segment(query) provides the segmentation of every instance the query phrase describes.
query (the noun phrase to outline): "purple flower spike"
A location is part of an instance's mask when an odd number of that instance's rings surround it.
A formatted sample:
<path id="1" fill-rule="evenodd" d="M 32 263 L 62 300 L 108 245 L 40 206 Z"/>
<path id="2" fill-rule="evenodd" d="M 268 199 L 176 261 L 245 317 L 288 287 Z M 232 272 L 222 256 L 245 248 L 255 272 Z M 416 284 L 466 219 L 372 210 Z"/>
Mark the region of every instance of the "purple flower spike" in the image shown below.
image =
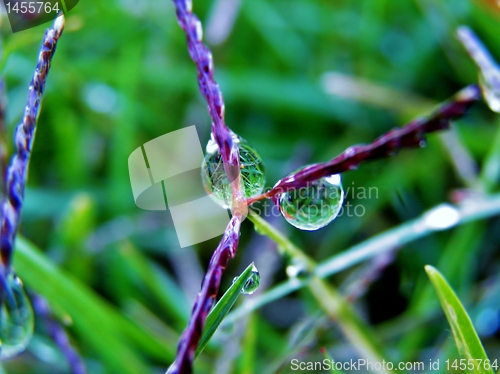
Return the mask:
<path id="1" fill-rule="evenodd" d="M 192 365 L 196 349 L 202 333 L 206 318 L 213 304 L 218 293 L 223 272 L 225 269 L 229 260 L 235 256 L 239 238 L 239 233 L 241 221 L 240 217 L 233 216 L 226 229 L 221 241 L 215 251 L 212 257 L 207 271 L 202 283 L 202 287 L 195 300 L 191 316 L 189 323 L 180 340 L 175 361 L 167 372 L 169 374 L 188 374 L 192 373 Z"/>
<path id="2" fill-rule="evenodd" d="M 429 117 L 416 119 L 405 127 L 394 129 L 381 136 L 369 145 L 358 145 L 350 147 L 331 161 L 312 165 L 279 181 L 270 191 L 262 195 L 247 200 L 248 204 L 268 197 L 275 201 L 281 193 L 307 185 L 307 183 L 332 175 L 355 169 L 364 161 L 373 160 L 392 156 L 401 149 L 406 148 L 418 147 L 425 143 L 425 134 L 437 131 L 448 129 L 451 121 L 464 115 L 473 102 L 481 99 L 480 88 L 476 85 L 471 85 L 458 92 L 450 101 L 443 104 Z"/>
<path id="3" fill-rule="evenodd" d="M 202 31 L 201 22 L 192 12 L 192 4 L 190 0 L 173 0 L 179 24 L 186 34 L 189 53 L 196 66 L 200 91 L 207 101 L 209 113 L 212 119 L 212 135 L 220 150 L 226 174 L 231 182 L 233 197 L 232 211 L 233 216 L 211 260 L 200 291 L 196 298 L 189 323 L 180 340 L 176 359 L 167 373 L 172 374 L 191 374 L 195 352 L 208 314 L 218 293 L 222 274 L 230 258 L 234 257 L 238 242 L 240 224 L 245 215 L 248 205 L 256 201 L 266 198 L 275 199 L 282 193 L 288 190 L 298 188 L 323 177 L 354 169 L 363 161 L 376 159 L 390 156 L 402 148 L 421 146 L 425 139 L 424 134 L 448 128 L 451 120 L 464 115 L 472 102 L 480 98 L 479 88 L 475 85 L 467 87 L 456 95 L 451 102 L 443 105 L 428 118 L 418 119 L 403 128 L 393 130 L 383 135 L 370 144 L 351 147 L 343 153 L 329 162 L 313 165 L 283 179 L 269 192 L 244 201 L 239 182 L 239 151 L 232 139 L 231 132 L 224 122 L 224 103 L 220 88 L 214 80 L 212 55 L 210 51 L 202 42 Z"/>
<path id="4" fill-rule="evenodd" d="M 86 374 L 86 369 L 83 361 L 76 350 L 71 345 L 65 331 L 57 321 L 52 318 L 50 308 L 46 300 L 41 296 L 36 294 L 32 294 L 31 299 L 33 307 L 36 313 L 46 324 L 50 335 L 65 357 L 73 374 Z"/>
<path id="5" fill-rule="evenodd" d="M 218 293 L 223 272 L 229 260 L 235 256 L 238 243 L 240 225 L 247 212 L 247 205 L 241 189 L 239 174 L 240 174 L 239 150 L 237 145 L 233 140 L 233 134 L 224 121 L 224 114 L 225 108 L 222 93 L 214 78 L 213 61 L 211 52 L 202 42 L 202 29 L 201 22 L 192 12 L 192 4 L 190 0 L 174 0 L 178 22 L 186 35 L 189 54 L 196 66 L 198 77 L 199 88 L 207 103 L 210 116 L 212 120 L 211 133 L 219 148 L 225 171 L 231 184 L 232 196 L 232 218 L 228 225 L 222 238 L 212 257 L 201 287 L 194 304 L 190 320 L 180 339 L 176 358 L 168 372 L 172 374 L 191 374 L 196 349 L 199 342 L 206 319 Z"/>
<path id="6" fill-rule="evenodd" d="M 40 104 L 45 86 L 46 80 L 50 67 L 50 63 L 56 50 L 56 46 L 64 27 L 64 18 L 61 14 L 55 21 L 52 27 L 46 31 L 40 51 L 38 61 L 29 89 L 28 98 L 22 122 L 17 126 L 15 134 L 15 145 L 16 151 L 7 170 L 5 178 L 5 185 L 6 195 L 0 206 L 0 255 L 2 263 L 0 276 L 4 277 L 10 272 L 10 268 L 15 238 L 19 226 L 30 156 L 32 150 L 37 120 L 39 114 Z"/>
<path id="7" fill-rule="evenodd" d="M 235 182 L 231 184 L 233 197 L 233 214 L 238 215 L 244 215 L 246 212 L 246 204 L 243 197 L 239 183 L 239 149 L 233 140 L 231 131 L 226 125 L 224 121 L 225 107 L 221 90 L 219 86 L 215 81 L 213 76 L 214 72 L 212 54 L 210 50 L 202 42 L 203 33 L 201 22 L 192 12 L 192 2 L 189 0 L 173 0 L 176 9 L 176 13 L 179 24 L 186 34 L 188 49 L 191 58 L 196 66 L 198 77 L 199 89 L 207 102 L 209 111 L 212 121 L 212 134 L 220 150 L 225 170 L 229 180 Z"/>
<path id="8" fill-rule="evenodd" d="M 5 145 L 5 112 L 6 108 L 5 85 L 5 81 L 2 79 L 0 79 L 0 176 L 0 204 L 1 204 L 6 193 L 5 188 L 3 177 L 5 175 L 6 167 L 6 159 L 7 153 Z"/>

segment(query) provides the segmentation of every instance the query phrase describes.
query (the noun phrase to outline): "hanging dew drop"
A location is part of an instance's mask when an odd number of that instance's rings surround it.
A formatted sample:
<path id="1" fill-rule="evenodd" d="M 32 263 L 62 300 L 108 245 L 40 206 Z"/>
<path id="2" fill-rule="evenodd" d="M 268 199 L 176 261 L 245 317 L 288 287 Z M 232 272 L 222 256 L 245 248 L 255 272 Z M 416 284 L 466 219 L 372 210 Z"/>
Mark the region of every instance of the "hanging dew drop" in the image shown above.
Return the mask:
<path id="1" fill-rule="evenodd" d="M 252 268 L 252 272 L 250 277 L 246 282 L 241 291 L 242 294 L 251 295 L 257 290 L 260 284 L 260 275 L 258 269 L 253 264 Z"/>
<path id="2" fill-rule="evenodd" d="M 305 278 L 311 275 L 307 264 L 304 260 L 296 258 L 293 258 L 289 265 L 286 268 L 286 273 L 289 278 Z"/>
<path id="3" fill-rule="evenodd" d="M 260 275 L 258 269 L 252 263 L 252 269 L 250 277 L 245 283 L 242 289 L 241 288 L 241 293 L 247 295 L 252 295 L 258 288 L 260 284 Z M 235 277 L 233 280 L 233 283 L 239 278 Z"/>
<path id="4" fill-rule="evenodd" d="M 202 181 L 207 192 L 214 198 L 217 203 L 225 208 L 230 208 L 232 199 L 232 193 L 231 186 L 225 171 L 219 147 L 212 137 L 206 147 L 206 155 L 203 161 L 201 169 Z M 240 168 L 239 173 L 241 180 L 243 195 L 247 198 L 257 196 L 263 192 L 265 185 L 265 170 L 260 155 L 243 139 L 233 133 L 233 141 L 238 145 L 240 157 Z"/>
<path id="5" fill-rule="evenodd" d="M 340 174 L 335 174 L 309 183 L 304 187 L 295 189 L 284 193 L 279 196 L 279 205 L 280 211 L 284 218 L 291 224 L 299 229 L 310 231 L 317 230 L 327 225 L 336 218 L 341 209 L 344 198 L 344 192 L 342 187 Z M 294 174 L 301 169 L 292 173 Z"/>
<path id="6" fill-rule="evenodd" d="M 33 334 L 34 320 L 34 316 L 30 301 L 26 294 L 21 279 L 11 272 L 6 279 L 6 289 L 3 295 L 3 300 L 0 311 L 0 360 L 8 359 L 24 351 Z"/>

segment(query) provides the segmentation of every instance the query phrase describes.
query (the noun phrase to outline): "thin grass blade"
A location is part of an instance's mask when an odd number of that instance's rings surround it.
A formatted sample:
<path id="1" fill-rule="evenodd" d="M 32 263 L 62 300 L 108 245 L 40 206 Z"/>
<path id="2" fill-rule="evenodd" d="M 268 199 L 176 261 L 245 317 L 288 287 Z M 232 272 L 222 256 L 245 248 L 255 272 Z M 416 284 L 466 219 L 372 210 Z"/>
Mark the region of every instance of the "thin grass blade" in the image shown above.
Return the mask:
<path id="1" fill-rule="evenodd" d="M 109 372 L 125 374 L 147 373 L 147 367 L 139 351 L 151 353 L 158 351 L 157 357 L 163 357 L 168 354 L 169 348 L 158 342 L 151 336 L 138 329 L 133 322 L 126 319 L 90 289 L 70 275 L 54 266 L 41 252 L 30 243 L 22 238 L 18 238 L 16 242 L 16 254 L 14 258 L 14 267 L 23 275 L 23 279 L 29 287 L 46 298 L 55 312 L 63 310 L 72 318 L 75 330 L 79 335 L 101 358 Z M 147 341 L 139 346 L 131 343 L 137 343 L 144 335 Z M 142 334 L 133 340 L 132 332 L 136 335 Z"/>
<path id="2" fill-rule="evenodd" d="M 334 360 L 326 348 L 321 348 L 321 352 L 323 355 L 324 359 L 329 361 L 331 363 L 329 372 L 333 374 L 343 374 L 345 373 L 341 370 L 336 368 L 334 364 Z"/>
<path id="3" fill-rule="evenodd" d="M 224 294 L 212 310 L 207 317 L 204 330 L 195 354 L 196 357 L 202 352 L 206 345 L 217 329 L 226 315 L 227 315 L 239 296 L 246 282 L 252 277 L 253 262 L 243 271 L 239 277 L 237 277 L 229 289 Z"/>
<path id="4" fill-rule="evenodd" d="M 443 310 L 451 327 L 457 348 L 462 358 L 470 362 L 474 363 L 474 369 L 467 371 L 470 373 L 475 373 L 480 374 L 489 373 L 493 374 L 493 370 L 483 363 L 488 361 L 488 357 L 469 317 L 466 311 L 455 293 L 441 273 L 434 267 L 427 265 L 425 269 L 438 295 Z"/>

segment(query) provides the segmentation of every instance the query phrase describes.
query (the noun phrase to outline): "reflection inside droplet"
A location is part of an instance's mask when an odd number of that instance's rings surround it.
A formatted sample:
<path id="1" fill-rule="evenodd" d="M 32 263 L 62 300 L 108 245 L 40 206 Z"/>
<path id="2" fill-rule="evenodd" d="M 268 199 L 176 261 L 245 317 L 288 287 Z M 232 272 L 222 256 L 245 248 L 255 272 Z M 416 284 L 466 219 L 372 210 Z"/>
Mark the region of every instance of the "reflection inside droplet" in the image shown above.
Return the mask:
<path id="1" fill-rule="evenodd" d="M 16 275 L 11 272 L 8 276 L 5 284 L 6 288 L 3 297 L 3 302 L 0 311 L 0 360 L 6 359 L 24 351 L 33 333 L 34 321 L 33 311 L 29 299 L 24 290 L 22 282 Z"/>
<path id="2" fill-rule="evenodd" d="M 207 153 L 203 161 L 201 171 L 203 184 L 206 190 L 217 203 L 225 208 L 230 208 L 232 199 L 232 192 L 231 185 L 226 173 L 219 148 L 212 138 L 208 143 L 206 149 Z M 239 174 L 241 179 L 243 195 L 247 198 L 254 197 L 263 192 L 265 185 L 265 172 L 261 157 L 245 140 L 233 134 L 233 141 L 238 145 L 240 160 L 240 167 Z"/>
<path id="3" fill-rule="evenodd" d="M 243 286 L 241 290 L 241 293 L 247 295 L 252 295 L 258 288 L 260 284 L 260 274 L 258 270 L 254 264 L 252 264 L 252 268 L 250 277 L 247 280 Z M 233 284 L 239 278 L 235 277 L 233 280 Z"/>
<path id="4" fill-rule="evenodd" d="M 299 229 L 308 231 L 317 230 L 327 225 L 336 218 L 340 211 L 344 198 L 344 192 L 341 183 L 341 178 L 340 174 L 335 174 L 312 182 L 308 182 L 306 186 L 294 189 L 284 193 L 279 196 L 279 205 L 280 211 L 284 218 L 291 224 Z M 303 169 L 299 169 L 291 174 L 293 175 Z"/>

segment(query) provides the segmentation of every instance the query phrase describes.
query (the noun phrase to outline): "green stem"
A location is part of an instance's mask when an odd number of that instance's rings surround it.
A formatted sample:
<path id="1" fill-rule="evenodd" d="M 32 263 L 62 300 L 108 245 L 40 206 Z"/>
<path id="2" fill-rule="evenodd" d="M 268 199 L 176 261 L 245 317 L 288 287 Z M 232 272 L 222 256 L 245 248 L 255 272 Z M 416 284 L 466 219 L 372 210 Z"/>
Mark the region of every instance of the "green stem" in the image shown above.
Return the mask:
<path id="1" fill-rule="evenodd" d="M 314 272 L 319 278 L 325 278 L 376 256 L 381 253 L 401 247 L 408 243 L 432 234 L 439 229 L 425 224 L 428 216 L 428 212 L 416 219 L 412 220 L 360 243 L 341 253 L 333 256 L 317 266 Z M 261 295 L 254 297 L 251 303 L 243 305 L 228 315 L 222 325 L 231 323 L 254 310 L 285 296 L 305 286 L 309 281 L 298 279 L 291 279 L 278 285 Z M 475 221 L 492 217 L 500 214 L 500 193 L 467 201 L 456 207 L 458 214 L 458 220 L 456 226 Z M 264 231 L 269 224 L 259 217 L 252 214 L 248 216 L 254 223 L 259 222 L 258 229 L 270 237 L 280 240 L 279 244 L 285 250 L 285 241 L 281 241 L 281 234 L 272 232 L 268 233 Z M 266 224 L 261 227 L 260 222 Z"/>
<path id="2" fill-rule="evenodd" d="M 366 360 L 373 362 L 381 362 L 385 359 L 385 355 L 381 349 L 382 345 L 377 341 L 372 330 L 361 318 L 349 302 L 330 284 L 315 274 L 314 270 L 317 266 L 314 260 L 306 255 L 286 237 L 258 215 L 252 212 L 248 216 L 260 233 L 267 236 L 276 243 L 283 253 L 296 261 L 299 261 L 306 266 L 306 273 L 311 275 L 305 281 L 310 291 L 326 314 L 332 319 L 337 320 L 342 331 L 347 338 Z M 382 370 L 376 372 L 383 373 L 388 373 L 389 371 Z"/>

